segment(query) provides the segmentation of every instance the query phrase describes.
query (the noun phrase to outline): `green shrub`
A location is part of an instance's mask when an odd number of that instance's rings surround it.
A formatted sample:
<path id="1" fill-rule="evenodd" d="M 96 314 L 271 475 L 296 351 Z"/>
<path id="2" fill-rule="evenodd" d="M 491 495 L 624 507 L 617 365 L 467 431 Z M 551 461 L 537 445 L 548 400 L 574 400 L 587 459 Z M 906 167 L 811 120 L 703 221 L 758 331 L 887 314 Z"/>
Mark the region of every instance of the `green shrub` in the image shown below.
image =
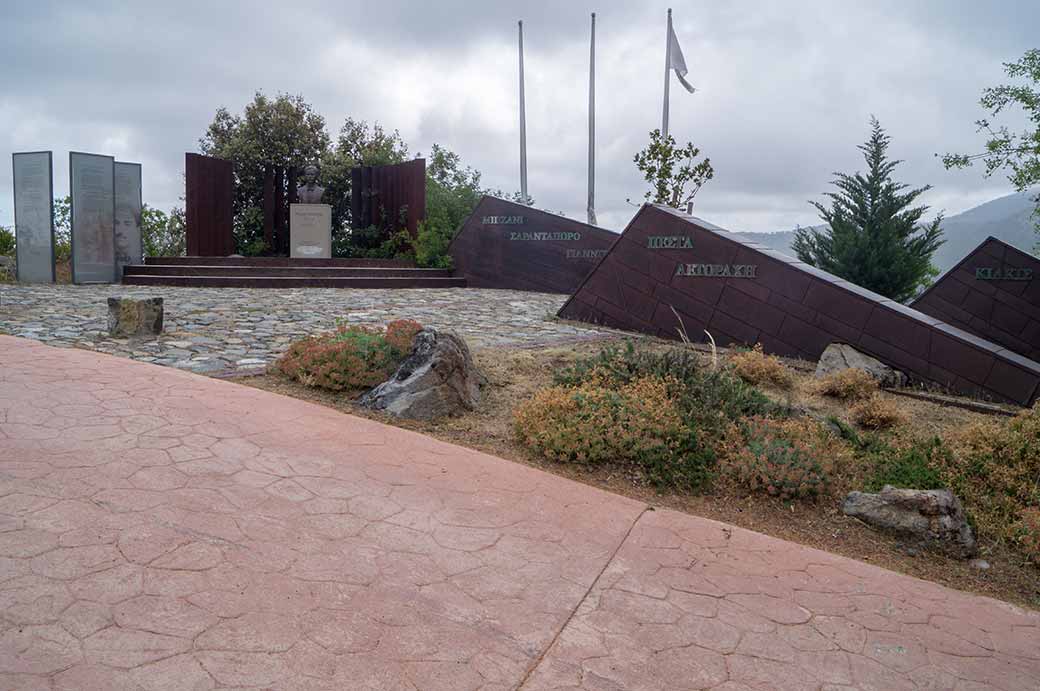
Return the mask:
<path id="1" fill-rule="evenodd" d="M 1023 534 L 1023 526 L 1028 522 L 1033 510 L 1040 509 L 1040 403 L 1008 420 L 990 420 L 972 425 L 952 440 L 953 453 L 941 459 L 939 470 L 945 482 L 972 511 L 981 535 L 986 535 L 1025 547 L 1028 541 Z"/>
<path id="2" fill-rule="evenodd" d="M 680 347 L 659 351 L 637 349 L 632 341 L 626 341 L 623 348 L 611 345 L 604 348 L 596 355 L 579 361 L 556 375 L 557 384 L 574 386 L 586 382 L 592 377 L 603 378 L 615 385 L 627 383 L 644 376 L 655 376 L 669 379 L 674 389 L 673 394 L 684 414 L 692 418 L 699 427 L 709 423 L 721 433 L 720 424 L 746 416 L 759 415 L 776 415 L 785 412 L 754 387 L 746 383 L 727 369 L 712 370 L 704 366 L 695 352 Z"/>
<path id="3" fill-rule="evenodd" d="M 843 461 L 846 451 L 838 440 L 816 421 L 806 418 L 777 419 L 753 417 L 732 426 L 721 458 L 720 473 L 723 478 L 751 491 L 760 491 L 785 499 L 802 499 L 814 497 L 825 492 L 829 488 L 831 470 Z"/>
<path id="4" fill-rule="evenodd" d="M 658 351 L 638 348 L 630 340 L 622 347 L 611 345 L 557 373 L 555 387 L 541 391 L 516 409 L 516 431 L 519 441 L 551 460 L 626 464 L 635 468 L 656 484 L 695 489 L 706 481 L 715 463 L 715 452 L 733 421 L 749 415 L 780 414 L 784 412 L 761 393 L 726 369 L 714 371 L 701 365 L 697 353 L 681 347 Z"/>
<path id="5" fill-rule="evenodd" d="M 13 231 L 9 228 L 0 225 L 0 256 L 15 256 L 15 236 Z"/>
<path id="6" fill-rule="evenodd" d="M 354 391 L 371 388 L 386 380 L 408 354 L 413 336 L 422 328 L 418 323 L 410 320 L 401 320 L 389 323 L 386 331 L 360 326 L 341 325 L 336 331 L 294 342 L 272 367 L 274 371 L 309 386 L 338 391 Z"/>
<path id="7" fill-rule="evenodd" d="M 590 381 L 573 386 L 560 385 L 544 389 L 519 405 L 514 414 L 514 427 L 519 442 L 550 460 L 598 465 L 610 463 L 627 466 L 655 484 L 694 488 L 703 484 L 713 458 L 710 450 L 701 446 L 693 429 L 685 423 L 677 402 L 670 391 L 675 385 L 658 376 L 647 375 L 613 387 L 609 386 L 606 379 Z"/>
<path id="8" fill-rule="evenodd" d="M 866 486 L 867 491 L 878 492 L 886 485 L 902 488 L 927 490 L 932 489 L 942 489 L 945 485 L 937 466 L 950 452 L 941 440 L 937 437 L 927 441 L 920 441 L 903 450 L 894 449 L 885 445 L 870 454 L 873 460 L 873 473 Z"/>

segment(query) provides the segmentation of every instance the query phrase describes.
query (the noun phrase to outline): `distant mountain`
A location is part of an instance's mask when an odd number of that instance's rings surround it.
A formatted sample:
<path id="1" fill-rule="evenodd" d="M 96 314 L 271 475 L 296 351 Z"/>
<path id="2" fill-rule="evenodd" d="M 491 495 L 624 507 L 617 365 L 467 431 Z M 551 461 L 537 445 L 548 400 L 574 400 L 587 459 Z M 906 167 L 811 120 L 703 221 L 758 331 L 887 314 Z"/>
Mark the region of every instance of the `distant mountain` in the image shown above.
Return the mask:
<path id="1" fill-rule="evenodd" d="M 1031 252 L 1039 239 L 1035 232 L 1032 216 L 1033 202 L 1031 193 L 1017 193 L 990 201 L 944 220 L 943 225 L 946 242 L 937 250 L 934 259 L 940 271 L 945 271 L 952 267 L 987 237 L 991 235 L 1024 251 Z M 793 230 L 768 233 L 736 233 L 744 238 L 794 256 L 790 246 L 794 236 Z"/>

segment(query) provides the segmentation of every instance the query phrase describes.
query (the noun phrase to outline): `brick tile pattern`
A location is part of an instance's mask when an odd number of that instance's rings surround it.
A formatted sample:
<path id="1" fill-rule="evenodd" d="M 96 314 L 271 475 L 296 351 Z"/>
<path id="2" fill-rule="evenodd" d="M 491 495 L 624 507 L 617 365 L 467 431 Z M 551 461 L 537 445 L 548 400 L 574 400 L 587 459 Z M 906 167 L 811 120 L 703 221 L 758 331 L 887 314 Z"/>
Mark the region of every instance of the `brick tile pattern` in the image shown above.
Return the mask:
<path id="1" fill-rule="evenodd" d="M 662 511 L 517 464 L 268 392 L 116 357 L 0 336 L 0 689 L 34 690 L 271 689 L 595 689 L 886 688 L 1033 689 L 1040 685 L 1040 615 L 703 519 Z"/>
<path id="2" fill-rule="evenodd" d="M 523 688 L 527 690 L 706 689 L 819 689 L 907 690 L 916 689 L 1036 689 L 1040 683 L 1040 615 L 991 600 L 954 591 L 868 565 L 712 521 L 664 510 L 645 513 L 596 585 Z"/>
<path id="3" fill-rule="evenodd" d="M 767 352 L 815 361 L 831 342 L 845 342 L 907 373 L 912 378 L 945 386 L 958 393 L 1029 406 L 1040 393 L 1040 364 L 1002 347 L 757 244 L 743 240 L 705 222 L 659 205 L 644 205 L 603 260 L 559 312 L 559 317 L 676 339 L 680 322 L 693 340 L 701 340 L 706 329 L 719 345 L 752 345 L 760 342 Z M 691 266 L 754 267 L 754 278 L 679 274 L 678 266 Z M 650 248 L 654 238 L 690 238 L 693 248 Z"/>
<path id="4" fill-rule="evenodd" d="M 914 309 L 1000 345 L 1034 361 L 1040 360 L 1040 259 L 991 236 L 939 279 L 911 305 Z M 976 277 L 979 268 L 985 276 L 990 269 L 1005 272 L 1010 269 L 1019 276 L 1030 275 L 1028 280 L 986 279 Z"/>
<path id="5" fill-rule="evenodd" d="M 607 251 L 618 237 L 617 233 L 543 211 L 490 196 L 484 196 L 457 234 L 450 248 L 456 275 L 465 278 L 469 287 L 509 289 L 571 295 L 599 260 L 595 253 Z M 521 237 L 537 233 L 566 235 L 567 239 L 512 239 L 519 233 Z M 524 218 L 524 223 L 483 223 L 488 217 L 503 218 Z"/>

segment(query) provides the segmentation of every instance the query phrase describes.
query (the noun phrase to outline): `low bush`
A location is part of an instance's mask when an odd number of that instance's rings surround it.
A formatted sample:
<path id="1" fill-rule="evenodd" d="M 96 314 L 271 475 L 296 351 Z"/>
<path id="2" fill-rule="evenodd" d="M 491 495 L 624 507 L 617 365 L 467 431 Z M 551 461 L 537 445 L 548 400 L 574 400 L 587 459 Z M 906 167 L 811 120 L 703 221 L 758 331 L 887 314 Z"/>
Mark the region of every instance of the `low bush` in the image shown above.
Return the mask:
<path id="1" fill-rule="evenodd" d="M 15 256 L 16 248 L 15 234 L 12 230 L 4 226 L 0 226 L 0 256 Z"/>
<path id="2" fill-rule="evenodd" d="M 605 375 L 573 386 L 559 385 L 544 389 L 519 405 L 514 414 L 515 432 L 520 442 L 549 460 L 597 465 L 608 463 L 628 466 L 654 483 L 690 487 L 699 486 L 705 479 L 711 458 L 707 450 L 698 444 L 695 432 L 685 423 L 677 401 L 671 391 L 675 383 L 650 374 L 612 387 Z"/>
<path id="3" fill-rule="evenodd" d="M 1040 508 L 1030 507 L 1021 511 L 1018 529 L 1018 542 L 1025 555 L 1036 564 L 1040 565 Z"/>
<path id="4" fill-rule="evenodd" d="M 726 369 L 716 370 L 704 366 L 695 351 L 679 348 L 656 350 L 637 348 L 631 340 L 622 347 L 608 346 L 593 356 L 582 359 L 557 374 L 554 387 L 544 390 L 519 406 L 515 414 L 516 434 L 521 443 L 551 460 L 593 463 L 619 463 L 638 469 L 642 475 L 656 484 L 692 488 L 702 485 L 713 468 L 716 450 L 731 422 L 746 416 L 784 413 L 763 394 Z"/>
<path id="5" fill-rule="evenodd" d="M 847 369 L 838 371 L 816 380 L 814 387 L 817 393 L 847 401 L 855 401 L 868 399 L 877 393 L 879 387 L 877 381 L 866 371 L 858 369 Z"/>
<path id="6" fill-rule="evenodd" d="M 1036 520 L 1036 510 L 1040 508 L 1040 404 L 1008 420 L 992 420 L 972 425 L 951 440 L 954 452 L 944 459 L 940 470 L 944 480 L 972 511 L 980 533 L 1010 542 L 1026 549 L 1035 549 L 1036 532 L 1031 538 L 1026 527 Z"/>
<path id="7" fill-rule="evenodd" d="M 753 349 L 738 353 L 730 357 L 730 363 L 735 373 L 744 381 L 756 385 L 768 385 L 783 390 L 788 390 L 793 387 L 795 380 L 793 372 L 776 357 L 772 355 L 765 354 L 761 344 L 756 344 Z"/>
<path id="8" fill-rule="evenodd" d="M 854 404 L 849 410 L 850 418 L 858 425 L 864 428 L 874 430 L 886 430 L 905 423 L 906 417 L 902 409 L 894 402 L 875 394 L 875 395 Z"/>
<path id="9" fill-rule="evenodd" d="M 794 418 L 782 419 L 754 417 L 732 425 L 720 461 L 720 480 L 732 482 L 746 490 L 761 491 L 785 499 L 802 499 L 815 497 L 826 492 L 829 487 L 832 473 L 840 471 L 851 457 L 848 446 L 821 424 L 810 418 Z"/>
<path id="10" fill-rule="evenodd" d="M 872 462 L 872 474 L 866 485 L 867 491 L 877 492 L 887 485 L 900 488 L 928 490 L 944 488 L 945 484 L 939 469 L 946 461 L 950 451 L 938 437 L 931 440 L 919 441 L 902 450 L 883 444 L 871 451 L 868 456 Z"/>
<path id="11" fill-rule="evenodd" d="M 337 391 L 354 391 L 371 388 L 386 380 L 409 352 L 412 339 L 422 326 L 412 320 L 400 320 L 389 323 L 385 331 L 368 327 L 342 325 L 333 332 L 300 340 L 292 343 L 283 356 L 271 367 L 276 372 L 307 385 Z"/>
<path id="12" fill-rule="evenodd" d="M 556 375 L 556 384 L 574 386 L 594 379 L 613 387 L 649 375 L 665 378 L 672 383 L 673 393 L 684 415 L 688 416 L 697 428 L 709 427 L 721 436 L 727 423 L 745 416 L 762 415 L 782 415 L 787 411 L 769 400 L 761 391 L 745 382 L 726 369 L 713 369 L 704 366 L 696 352 L 682 348 L 671 348 L 660 352 L 636 347 L 632 341 L 626 341 L 623 347 L 607 346 L 594 356 L 582 359 Z"/>

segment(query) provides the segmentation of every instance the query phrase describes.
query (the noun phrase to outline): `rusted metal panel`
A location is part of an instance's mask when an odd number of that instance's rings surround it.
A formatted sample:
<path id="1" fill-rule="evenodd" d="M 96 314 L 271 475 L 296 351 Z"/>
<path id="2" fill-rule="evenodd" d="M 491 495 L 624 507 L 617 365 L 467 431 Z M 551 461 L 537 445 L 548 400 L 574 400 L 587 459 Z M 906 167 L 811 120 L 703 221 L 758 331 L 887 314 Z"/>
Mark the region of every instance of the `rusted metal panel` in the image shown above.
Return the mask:
<path id="1" fill-rule="evenodd" d="M 417 159 L 403 163 L 381 166 L 360 166 L 352 169 L 352 196 L 351 200 L 352 228 L 360 229 L 375 225 L 391 232 L 400 228 L 406 228 L 413 238 L 417 236 L 419 225 L 426 217 L 426 184 L 425 159 Z"/>
<path id="2" fill-rule="evenodd" d="M 185 162 L 186 202 L 185 216 L 187 253 L 191 256 L 226 256 L 235 253 L 233 233 L 233 199 L 234 189 L 233 166 L 230 161 L 186 152 Z"/>

